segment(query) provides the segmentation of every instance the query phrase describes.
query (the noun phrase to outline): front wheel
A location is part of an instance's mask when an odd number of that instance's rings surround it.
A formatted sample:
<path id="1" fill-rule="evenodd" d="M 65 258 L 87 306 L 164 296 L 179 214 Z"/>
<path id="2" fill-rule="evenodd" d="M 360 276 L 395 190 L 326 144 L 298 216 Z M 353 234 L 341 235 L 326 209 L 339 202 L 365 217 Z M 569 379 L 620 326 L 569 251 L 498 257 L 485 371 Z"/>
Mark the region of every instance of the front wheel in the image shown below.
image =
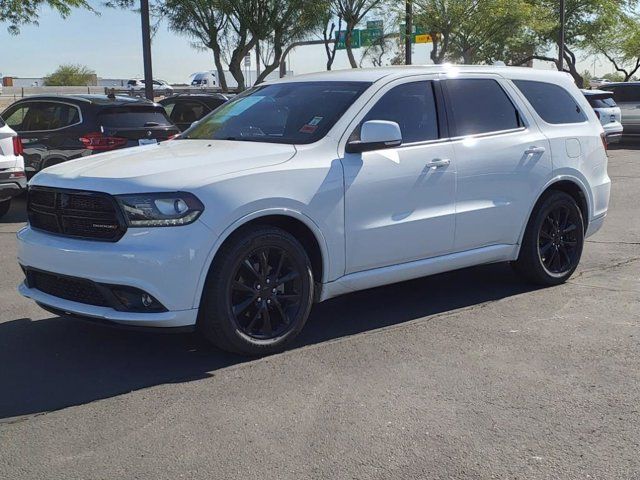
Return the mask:
<path id="1" fill-rule="evenodd" d="M 281 351 L 295 338 L 305 325 L 313 300 L 313 279 L 310 261 L 302 245 L 289 233 L 278 228 L 264 226 L 236 233 L 223 245 L 210 270 L 202 297 L 198 328 L 211 343 L 224 350 L 251 356 L 264 355 Z"/>
<path id="2" fill-rule="evenodd" d="M 519 256 L 514 266 L 518 272 L 534 283 L 547 286 L 563 283 L 573 274 L 579 263 L 584 243 L 584 224 L 582 214 L 574 199 L 569 195 L 560 191 L 550 191 L 539 202 L 530 219 L 525 232 Z"/>
<path id="3" fill-rule="evenodd" d="M 7 199 L 5 200 L 1 200 L 0 203 L 0 218 L 7 214 L 10 208 L 11 204 L 11 199 Z"/>

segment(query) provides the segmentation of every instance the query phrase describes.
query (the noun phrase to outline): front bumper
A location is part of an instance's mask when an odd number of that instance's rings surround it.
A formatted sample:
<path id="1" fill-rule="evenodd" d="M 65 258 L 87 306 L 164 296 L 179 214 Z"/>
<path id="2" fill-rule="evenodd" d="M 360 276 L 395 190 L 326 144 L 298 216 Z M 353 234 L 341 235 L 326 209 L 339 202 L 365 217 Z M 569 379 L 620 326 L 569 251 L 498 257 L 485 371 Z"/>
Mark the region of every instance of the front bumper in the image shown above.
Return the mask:
<path id="1" fill-rule="evenodd" d="M 122 285 L 142 290 L 154 296 L 168 311 L 153 313 L 120 311 L 109 307 L 86 304 L 53 296 L 23 283 L 19 288 L 20 293 L 42 305 L 70 315 L 104 320 L 124 325 L 158 327 L 182 327 L 195 325 L 198 311 L 199 299 L 198 285 L 202 275 L 206 275 L 205 266 L 214 240 L 211 232 L 200 220 L 190 225 L 182 227 L 148 228 L 130 228 L 118 242 L 112 243 L 76 239 L 49 234 L 26 227 L 18 232 L 18 261 L 24 267 L 87 280 L 101 284 Z"/>

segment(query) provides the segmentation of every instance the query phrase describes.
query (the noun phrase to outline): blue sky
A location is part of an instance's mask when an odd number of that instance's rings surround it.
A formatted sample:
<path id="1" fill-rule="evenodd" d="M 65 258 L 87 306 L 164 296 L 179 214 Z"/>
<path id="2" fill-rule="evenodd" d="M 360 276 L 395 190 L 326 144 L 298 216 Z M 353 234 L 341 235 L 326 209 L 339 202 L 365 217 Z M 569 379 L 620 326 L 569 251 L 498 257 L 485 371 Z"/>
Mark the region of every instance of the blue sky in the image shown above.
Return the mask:
<path id="1" fill-rule="evenodd" d="M 62 19 L 57 13 L 47 9 L 42 9 L 39 26 L 31 25 L 22 27 L 20 35 L 14 36 L 7 33 L 5 25 L 0 25 L 0 73 L 19 77 L 41 77 L 53 71 L 62 63 L 77 63 L 85 65 L 96 71 L 99 77 L 108 78 L 142 77 L 142 63 L 140 21 L 138 14 L 130 11 L 101 8 L 101 17 L 83 10 L 74 10 L 67 19 Z M 154 77 L 166 80 L 173 83 L 186 82 L 190 74 L 214 68 L 210 52 L 193 50 L 188 39 L 175 35 L 167 30 L 166 25 L 162 25 L 154 38 L 152 46 Z M 326 60 L 322 45 L 297 49 L 289 56 L 290 66 L 296 74 L 305 73 L 324 69 Z M 426 45 L 416 45 L 414 52 L 414 63 L 427 63 L 428 53 Z M 334 69 L 349 67 L 344 51 L 337 53 Z M 604 63 L 596 66 L 599 73 L 610 71 L 610 67 Z M 590 59 L 580 64 L 580 70 L 594 67 Z"/>

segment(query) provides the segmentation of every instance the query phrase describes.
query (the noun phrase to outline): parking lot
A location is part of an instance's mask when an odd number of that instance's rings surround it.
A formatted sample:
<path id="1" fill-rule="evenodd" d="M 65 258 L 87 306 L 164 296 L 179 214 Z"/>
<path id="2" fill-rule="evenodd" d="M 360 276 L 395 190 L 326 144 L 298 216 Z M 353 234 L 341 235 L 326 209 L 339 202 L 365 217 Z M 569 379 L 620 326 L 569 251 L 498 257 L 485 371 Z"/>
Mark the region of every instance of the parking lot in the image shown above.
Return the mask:
<path id="1" fill-rule="evenodd" d="M 610 149 L 609 173 L 613 182 L 611 206 L 604 229 L 587 242 L 580 267 L 567 285 L 539 290 L 522 283 L 507 265 L 488 265 L 335 298 L 316 308 L 294 348 L 285 353 L 253 361 L 215 351 L 193 335 L 152 334 L 121 331 L 53 317 L 15 292 L 22 275 L 16 261 L 15 232 L 25 223 L 24 200 L 18 200 L 0 226 L 0 477 L 13 479 L 162 478 L 248 479 L 253 478 L 403 478 L 640 479 L 640 213 L 640 152 L 634 148 Z"/>

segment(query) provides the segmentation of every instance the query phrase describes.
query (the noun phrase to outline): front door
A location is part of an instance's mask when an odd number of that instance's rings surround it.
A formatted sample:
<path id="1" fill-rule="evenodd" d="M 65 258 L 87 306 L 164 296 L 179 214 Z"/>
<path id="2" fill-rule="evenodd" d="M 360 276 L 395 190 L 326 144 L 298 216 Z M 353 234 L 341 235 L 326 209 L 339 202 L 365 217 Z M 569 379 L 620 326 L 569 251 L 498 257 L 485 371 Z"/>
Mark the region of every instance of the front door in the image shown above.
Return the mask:
<path id="1" fill-rule="evenodd" d="M 351 140 L 359 138 L 359 125 L 368 120 L 384 120 L 398 122 L 402 133 L 402 146 L 363 153 L 346 153 L 342 159 L 345 175 L 346 273 L 350 273 L 432 257 L 449 253 L 453 245 L 455 221 L 455 161 L 451 144 L 443 138 L 444 122 L 439 122 L 436 95 L 437 88 L 431 80 L 409 81 L 405 79 L 391 84 L 376 94 L 368 105 L 373 105 L 360 121 L 352 135 Z"/>

